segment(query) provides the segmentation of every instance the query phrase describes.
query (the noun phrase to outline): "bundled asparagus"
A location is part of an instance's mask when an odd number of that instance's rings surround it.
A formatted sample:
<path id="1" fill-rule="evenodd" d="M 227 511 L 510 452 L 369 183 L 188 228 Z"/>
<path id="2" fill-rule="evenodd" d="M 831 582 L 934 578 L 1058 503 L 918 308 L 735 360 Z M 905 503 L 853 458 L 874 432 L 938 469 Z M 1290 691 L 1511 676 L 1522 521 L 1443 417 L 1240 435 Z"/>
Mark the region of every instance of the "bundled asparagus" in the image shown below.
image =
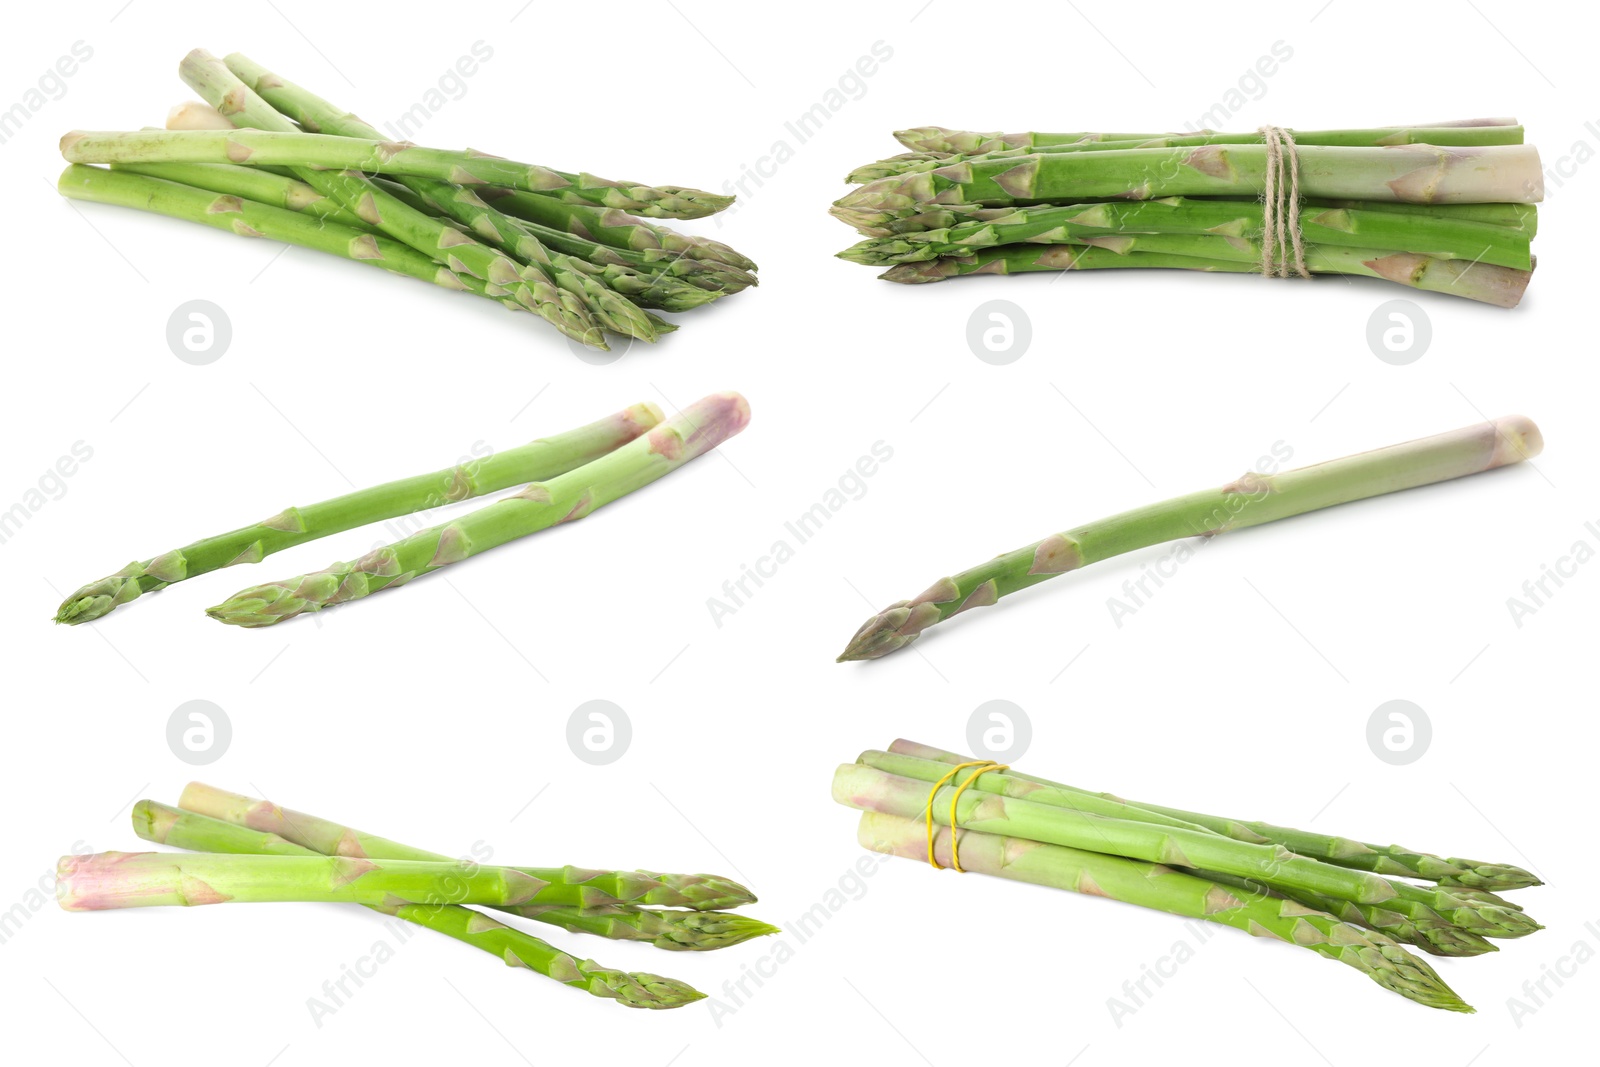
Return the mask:
<path id="1" fill-rule="evenodd" d="M 354 259 L 536 313 L 574 340 L 604 350 L 604 332 L 650 341 L 676 328 L 653 311 L 685 311 L 756 284 L 754 263 L 718 242 L 682 235 L 629 216 L 693 219 L 721 211 L 734 199 L 689 188 L 620 182 L 512 161 L 472 150 L 447 151 L 388 140 L 358 119 L 236 54 L 225 63 L 197 49 L 181 65 L 182 78 L 208 101 L 175 109 L 164 132 L 69 133 L 62 138 L 62 154 L 73 162 L 57 186 L 68 197 L 137 208 Z"/>
<path id="2" fill-rule="evenodd" d="M 838 659 L 842 661 L 880 658 L 908 645 L 926 629 L 968 609 L 992 605 L 1002 597 L 1092 563 L 1179 538 L 1216 535 L 1340 504 L 1483 472 L 1538 456 L 1544 443 L 1537 427 L 1523 416 L 1510 417 L 1303 468 L 1271 474 L 1249 473 L 1219 488 L 1203 490 L 1060 532 L 934 583 L 915 598 L 895 603 L 860 626 Z"/>
<path id="3" fill-rule="evenodd" d="M 74 625 L 96 619 L 148 592 L 230 565 L 259 562 L 270 554 L 332 534 L 521 485 L 520 493 L 321 573 L 249 589 L 209 612 L 223 621 L 248 626 L 267 625 L 287 616 L 360 597 L 561 522 L 574 520 L 676 469 L 741 431 L 748 422 L 749 407 L 738 393 L 723 393 L 704 398 L 667 421 L 653 404 L 641 403 L 580 428 L 431 473 L 399 480 L 302 507 L 290 507 L 267 519 L 135 562 L 70 594 L 57 609 L 55 621 Z M 137 175 L 95 171 L 109 180 L 138 179 Z"/>
<path id="4" fill-rule="evenodd" d="M 1518 304 L 1534 267 L 1530 246 L 1543 179 L 1538 155 L 1513 120 L 1485 119 L 1431 126 L 1319 131 L 1263 129 L 1254 133 L 1174 135 L 1123 133 L 974 133 L 927 126 L 895 135 L 913 151 L 855 169 L 847 180 L 866 183 L 835 203 L 831 213 L 870 238 L 839 254 L 847 260 L 889 268 L 884 279 L 915 284 L 968 274 L 1148 267 L 1308 276 L 1323 273 L 1369 276 L 1507 307 Z"/>
<path id="5" fill-rule="evenodd" d="M 776 932 L 776 928 L 749 917 L 718 910 L 755 902 L 748 889 L 721 876 L 558 868 L 498 867 L 448 859 L 194 782 L 185 791 L 180 809 L 143 799 L 134 806 L 133 825 L 140 838 L 201 853 L 193 856 L 166 853 L 110 853 L 61 857 L 57 873 L 57 900 L 64 909 L 78 911 L 166 905 L 191 906 L 230 902 L 326 902 L 359 904 L 441 933 L 499 956 L 506 962 L 633 1008 L 677 1008 L 705 996 L 685 983 L 651 974 L 622 972 L 571 955 L 467 905 L 477 904 L 608 939 L 645 941 L 668 950 L 710 951 Z M 256 828 L 265 823 L 290 831 L 284 835 Z"/>
<path id="6" fill-rule="evenodd" d="M 1437 955 L 1465 957 L 1495 950 L 1488 938 L 1520 937 L 1541 928 L 1518 907 L 1482 889 L 1454 889 L 1445 882 L 1469 867 L 1502 887 L 1540 884 L 1530 873 L 1508 865 L 1472 863 L 1279 828 L 1145 806 L 1037 778 L 922 744 L 897 739 L 887 752 L 869 751 L 835 771 L 833 799 L 862 812 L 858 841 L 868 849 L 970 871 L 1105 897 L 1271 936 L 1358 968 L 1384 987 L 1429 1007 L 1472 1012 L 1430 966 L 1401 946 L 1406 943 Z M 1419 861 L 1405 872 L 1438 883 L 1424 886 L 1371 873 L 1373 858 L 1398 853 Z M 1305 852 L 1283 845 L 1283 839 L 1306 844 Z M 1274 837 L 1257 834 L 1246 826 L 1271 829 Z"/>

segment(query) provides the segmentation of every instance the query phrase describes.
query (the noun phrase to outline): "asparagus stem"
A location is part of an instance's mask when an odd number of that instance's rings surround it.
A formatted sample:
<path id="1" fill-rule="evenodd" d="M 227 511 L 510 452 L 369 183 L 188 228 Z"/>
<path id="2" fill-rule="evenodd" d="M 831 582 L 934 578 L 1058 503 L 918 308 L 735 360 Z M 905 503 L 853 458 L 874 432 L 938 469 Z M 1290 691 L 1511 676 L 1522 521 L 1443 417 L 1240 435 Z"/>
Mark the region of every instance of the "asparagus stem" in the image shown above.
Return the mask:
<path id="1" fill-rule="evenodd" d="M 657 426 L 663 417 L 654 404 L 641 403 L 581 427 L 445 469 L 390 482 L 302 507 L 291 507 L 262 521 L 185 545 L 137 563 L 80 588 L 63 601 L 56 614 L 57 623 L 75 624 L 94 620 L 145 593 L 230 565 L 259 562 L 273 553 L 331 534 L 565 473 L 599 458 Z M 332 230 L 288 212 L 262 209 L 292 219 L 299 219 L 323 234 Z M 208 212 L 206 219 L 226 219 L 231 214 L 248 219 L 250 212 Z M 85 168 L 114 182 L 121 180 L 116 173 Z M 156 198 L 152 205 L 168 194 L 160 189 L 139 194 Z M 194 195 L 214 203 L 219 199 L 197 191 Z M 164 185 L 151 178 L 141 181 Z"/>
<path id="2" fill-rule="evenodd" d="M 668 951 L 708 951 L 735 945 L 754 938 L 779 932 L 779 928 L 753 918 L 723 911 L 660 911 L 634 907 L 605 906 L 590 908 L 542 908 L 535 906 L 518 908 L 515 913 L 574 932 L 591 934 L 615 940 L 641 941 Z"/>
<path id="3" fill-rule="evenodd" d="M 1442 434 L 1268 476 L 1251 472 L 1220 488 L 1204 490 L 1134 510 L 1049 537 L 937 582 L 913 599 L 894 604 L 862 625 L 839 657 L 840 661 L 879 658 L 905 646 L 929 627 L 967 609 L 991 605 L 1006 595 L 1094 562 L 1183 537 L 1206 536 L 1254 526 L 1327 507 L 1482 472 L 1537 456 L 1543 447 L 1538 427 L 1523 416 L 1510 416 Z"/>
<path id="4" fill-rule="evenodd" d="M 966 870 L 1102 897 L 1241 929 L 1255 936 L 1270 936 L 1356 968 L 1387 989 L 1426 1006 L 1460 1012 L 1472 1012 L 1427 963 L 1384 936 L 1292 902 L 1265 896 L 1240 897 L 1213 881 L 1147 862 L 995 834 L 964 832 L 960 840 L 960 859 Z M 928 846 L 921 821 L 868 811 L 861 818 L 857 840 L 868 850 L 918 860 L 926 858 Z M 945 866 L 951 865 L 951 829 L 940 827 L 934 839 L 934 855 Z"/>
<path id="5" fill-rule="evenodd" d="M 744 429 L 749 417 L 748 404 L 737 392 L 707 396 L 639 438 L 598 459 L 546 481 L 531 483 L 519 492 L 452 521 L 375 550 L 353 562 L 338 562 L 322 571 L 244 589 L 206 612 L 220 622 L 249 627 L 266 626 L 299 614 L 361 598 L 557 524 L 579 519 L 693 460 Z"/>
<path id="6" fill-rule="evenodd" d="M 1432 881 L 1452 889 L 1452 896 L 1462 900 L 1519 910 L 1518 906 L 1484 890 L 1521 888 L 1543 884 L 1535 876 L 1516 866 L 1442 857 L 1397 846 L 1369 844 L 1338 836 L 1316 834 L 1261 822 L 1224 818 L 1138 801 L 1127 801 L 1108 793 L 1091 793 L 1104 802 L 1118 803 L 1145 813 L 1148 820 L 1200 826 L 1219 834 L 1247 842 L 1280 844 L 1294 852 L 1338 865 L 1380 874 Z M 899 738 L 889 747 L 892 754 L 945 764 L 969 762 L 972 757 Z M 1012 770 L 1007 777 L 1052 791 L 1078 795 L 1088 792 L 1079 788 Z M 895 773 L 909 774 L 890 765 L 882 767 Z M 1030 796 L 1026 791 L 1010 795 Z"/>
<path id="7" fill-rule="evenodd" d="M 194 188 L 230 195 L 276 208 L 301 212 L 367 232 L 378 232 L 337 200 L 321 193 L 306 183 L 262 169 L 231 165 L 160 163 L 120 163 L 111 165 L 111 171 L 139 174 Z"/>
<path id="8" fill-rule="evenodd" d="M 966 154 L 1001 150 L 1034 148 L 1118 140 L 1143 140 L 1174 136 L 1170 133 L 1038 132 L 1010 133 L 982 133 L 931 126 L 896 131 L 894 135 L 901 144 L 914 151 L 954 154 Z M 1418 124 L 1410 127 L 1389 127 L 1363 131 L 1321 131 L 1325 133 L 1352 132 L 1362 136 L 1387 133 L 1404 135 L 1413 130 L 1459 131 L 1462 136 L 1473 136 L 1474 128 L 1482 128 L 1483 141 L 1462 143 L 1504 143 L 1493 139 L 1496 127 L 1515 127 L 1520 142 L 1520 128 L 1516 118 L 1479 118 Z M 1316 131 L 1292 131 L 1297 142 Z M 1213 135 L 1215 131 L 1201 131 Z"/>
<path id="9" fill-rule="evenodd" d="M 1294 855 L 1280 846 L 1251 844 L 1213 834 L 1148 823 L 1089 815 L 1076 810 L 988 793 L 960 792 L 949 784 L 932 791 L 927 783 L 883 772 L 858 764 L 843 764 L 836 771 L 833 782 L 833 799 L 847 807 L 910 818 L 922 817 L 931 809 L 935 823 L 1175 866 L 1209 869 L 1373 905 L 1396 898 L 1396 888 L 1382 877 Z"/>
<path id="10" fill-rule="evenodd" d="M 1154 200 L 1018 208 L 998 218 L 968 222 L 952 227 L 863 241 L 838 254 L 840 258 L 878 267 L 974 253 L 977 249 L 1021 243 L 1090 243 L 1116 251 L 1147 250 L 1139 242 L 1150 236 L 1195 235 L 1203 240 L 1192 254 L 1228 258 L 1230 250 L 1258 262 L 1264 210 L 1260 202 L 1210 201 L 1173 197 Z M 1307 243 L 1409 252 L 1445 259 L 1461 259 L 1530 271 L 1530 240 L 1519 232 L 1487 223 L 1411 216 L 1362 209 L 1334 208 L 1304 212 L 1299 225 Z M 1179 248 L 1154 247 L 1148 250 L 1179 252 Z M 1122 242 L 1098 240 L 1110 236 Z"/>
<path id="11" fill-rule="evenodd" d="M 721 876 L 698 874 L 663 874 L 645 871 L 623 872 L 568 867 L 560 868 L 517 868 L 533 874 L 548 886 L 532 904 L 557 904 L 570 907 L 597 907 L 622 904 L 687 908 L 702 911 L 721 910 L 755 902 L 755 897 L 747 888 Z M 323 855 L 362 859 L 438 862 L 449 859 L 441 854 L 421 850 L 318 817 L 192 781 L 180 797 L 181 809 L 276 836 Z"/>
<path id="12" fill-rule="evenodd" d="M 755 263 L 725 244 L 703 237 L 683 234 L 629 215 L 620 210 L 559 201 L 553 198 L 495 187 L 479 189 L 481 196 L 504 213 L 614 247 L 628 249 L 665 260 L 681 257 L 716 262 L 749 272 L 757 270 Z"/>

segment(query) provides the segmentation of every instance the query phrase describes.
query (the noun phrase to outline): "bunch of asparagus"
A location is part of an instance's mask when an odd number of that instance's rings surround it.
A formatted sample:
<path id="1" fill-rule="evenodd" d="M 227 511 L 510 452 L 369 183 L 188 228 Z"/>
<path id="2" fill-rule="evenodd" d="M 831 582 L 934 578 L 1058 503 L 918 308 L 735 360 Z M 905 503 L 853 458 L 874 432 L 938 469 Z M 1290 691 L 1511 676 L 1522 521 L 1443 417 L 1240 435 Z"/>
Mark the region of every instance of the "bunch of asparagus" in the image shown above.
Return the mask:
<path id="1" fill-rule="evenodd" d="M 143 594 L 229 565 L 258 562 L 272 553 L 339 532 L 521 485 L 520 491 L 460 517 L 320 571 L 246 588 L 206 611 L 214 620 L 253 628 L 367 596 L 551 526 L 575 520 L 679 468 L 745 429 L 749 418 L 749 404 L 736 392 L 706 396 L 667 420 L 653 403 L 640 403 L 583 427 L 442 470 L 391 482 L 303 507 L 290 507 L 270 518 L 132 563 L 116 573 L 81 587 L 60 603 L 54 621 L 73 625 L 96 619 Z"/>
<path id="2" fill-rule="evenodd" d="M 674 1008 L 705 997 L 684 982 L 651 974 L 618 971 L 572 955 L 468 905 L 489 906 L 503 913 L 613 940 L 640 941 L 671 951 L 711 951 L 778 931 L 767 923 L 726 911 L 756 901 L 748 888 L 715 875 L 482 865 L 407 846 L 323 819 L 198 783 L 189 784 L 176 807 L 142 799 L 133 807 L 133 828 L 142 839 L 200 853 L 195 856 L 150 852 L 63 856 L 57 866 L 57 899 L 64 910 L 82 911 L 151 906 L 273 902 L 326 902 L 359 904 L 460 940 L 517 966 L 633 1008 Z"/>
<path id="3" fill-rule="evenodd" d="M 1302 468 L 1268 474 L 1249 472 L 1221 487 L 1202 490 L 1098 520 L 1048 537 L 937 581 L 913 599 L 900 601 L 867 619 L 838 657 L 839 662 L 880 658 L 907 646 L 928 628 L 972 608 L 994 605 L 1000 598 L 1095 562 L 1181 538 L 1209 537 L 1345 503 L 1458 478 L 1517 463 L 1538 455 L 1544 446 L 1538 426 L 1523 416 L 1509 417 Z"/>
<path id="4" fill-rule="evenodd" d="M 1491 939 L 1522 937 L 1542 928 L 1500 892 L 1542 884 L 1520 867 L 1457 858 L 1136 802 L 1008 770 L 983 770 L 984 762 L 918 743 L 897 739 L 887 751 L 865 751 L 856 763 L 840 765 L 833 779 L 834 800 L 862 812 L 858 841 L 872 851 L 1118 900 L 1275 938 L 1355 967 L 1386 988 L 1426 1006 L 1461 1012 L 1473 1011 L 1408 945 L 1434 955 L 1465 957 L 1497 950 Z"/>
<path id="5" fill-rule="evenodd" d="M 376 129 L 237 53 L 222 61 L 198 49 L 181 62 L 180 76 L 208 102 L 174 108 L 167 130 L 109 133 L 70 132 L 61 139 L 61 152 L 73 164 L 61 175 L 59 190 L 70 198 L 122 205 L 337 255 L 533 312 L 582 344 L 606 350 L 605 332 L 652 342 L 677 327 L 654 313 L 687 311 L 756 284 L 756 264 L 722 243 L 679 233 L 636 217 L 694 219 L 725 209 L 735 198 L 682 187 L 653 187 L 519 163 L 473 150 L 444 151 L 386 139 Z"/>
<path id="6" fill-rule="evenodd" d="M 1145 267 L 1278 275 L 1289 273 L 1361 275 L 1512 308 L 1520 301 L 1535 263 L 1530 250 L 1544 183 L 1538 155 L 1513 118 L 1490 118 L 1408 127 L 1286 132 L 1293 144 L 1257 133 L 977 133 L 932 126 L 898 131 L 894 136 L 911 151 L 858 168 L 846 180 L 864 184 L 835 203 L 831 213 L 869 238 L 838 254 L 846 260 L 889 269 L 880 278 L 903 283 L 931 282 L 961 275 Z"/>

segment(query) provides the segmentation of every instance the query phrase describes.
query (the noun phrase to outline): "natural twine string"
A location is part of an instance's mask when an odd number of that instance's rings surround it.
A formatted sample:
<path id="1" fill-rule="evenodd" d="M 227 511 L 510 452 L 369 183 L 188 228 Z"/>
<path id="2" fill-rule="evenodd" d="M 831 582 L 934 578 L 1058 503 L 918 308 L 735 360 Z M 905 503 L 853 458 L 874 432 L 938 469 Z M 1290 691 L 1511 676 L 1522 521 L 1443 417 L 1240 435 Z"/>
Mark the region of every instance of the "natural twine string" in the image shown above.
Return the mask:
<path id="1" fill-rule="evenodd" d="M 1287 278 L 1292 274 L 1309 279 L 1310 274 L 1306 267 L 1304 241 L 1300 226 L 1300 181 L 1298 155 L 1292 132 L 1284 128 L 1266 125 L 1259 128 L 1267 150 L 1267 163 L 1263 198 L 1264 216 L 1261 244 L 1260 274 L 1268 277 Z"/>
<path id="2" fill-rule="evenodd" d="M 959 763 L 932 785 L 925 808 L 926 815 L 927 853 L 928 862 L 936 869 L 943 869 L 935 854 L 936 833 L 933 812 L 933 805 L 939 790 L 962 770 L 968 768 L 978 768 L 957 787 L 951 799 L 949 820 L 951 840 L 952 869 L 964 873 L 959 861 L 959 851 L 957 821 L 957 803 L 962 793 L 984 773 L 1005 771 L 1010 766 L 989 760 L 977 760 Z"/>

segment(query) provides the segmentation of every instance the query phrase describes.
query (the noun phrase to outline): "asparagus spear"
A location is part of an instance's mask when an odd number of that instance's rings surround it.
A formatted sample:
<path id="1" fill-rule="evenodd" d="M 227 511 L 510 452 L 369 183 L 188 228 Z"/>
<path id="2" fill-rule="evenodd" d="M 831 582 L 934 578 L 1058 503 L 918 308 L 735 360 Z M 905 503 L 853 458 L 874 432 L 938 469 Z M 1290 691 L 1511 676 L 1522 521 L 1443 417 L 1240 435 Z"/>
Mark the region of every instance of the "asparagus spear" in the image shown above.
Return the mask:
<path id="1" fill-rule="evenodd" d="M 1263 896 L 1241 897 L 1214 882 L 1157 864 L 1000 835 L 966 832 L 960 837 L 960 859 L 965 870 L 1112 899 L 1240 929 L 1256 936 L 1270 936 L 1356 968 L 1385 988 L 1426 1006 L 1460 1012 L 1472 1011 L 1428 965 L 1379 932 L 1369 931 L 1292 902 Z M 927 857 L 928 844 L 921 821 L 866 811 L 859 824 L 858 839 L 863 848 L 919 861 Z M 951 829 L 939 827 L 934 840 L 934 855 L 942 865 L 951 866 Z"/>
<path id="2" fill-rule="evenodd" d="M 478 190 L 482 197 L 504 213 L 614 247 L 632 250 L 663 260 L 683 257 L 720 263 L 749 272 L 757 271 L 756 264 L 727 245 L 707 238 L 684 234 L 631 216 L 620 210 L 559 201 L 554 198 L 495 187 L 486 187 Z"/>
<path id="3" fill-rule="evenodd" d="M 1178 235 L 1145 234 L 1083 239 L 1083 244 L 1013 245 L 981 249 L 969 256 L 895 265 L 881 275 L 880 279 L 908 284 L 934 282 L 969 274 L 1005 274 L 1047 271 L 1142 268 L 1179 269 L 1231 273 L 1257 273 L 1260 268 L 1259 252 L 1251 253 L 1249 243 L 1235 244 L 1231 238 Z M 1307 245 L 1304 250 L 1305 266 L 1310 273 L 1367 276 L 1419 289 L 1509 308 L 1520 303 L 1532 272 L 1459 260 L 1442 260 L 1419 254 L 1373 249 Z M 1115 242 L 1122 247 L 1083 247 L 1101 241 Z M 1162 251 L 1135 250 L 1141 247 Z"/>
<path id="4" fill-rule="evenodd" d="M 991 605 L 1004 596 L 1082 566 L 1145 547 L 1188 536 L 1210 535 L 1257 525 L 1330 506 L 1478 473 L 1539 455 L 1543 445 L 1538 428 L 1523 416 L 1511 416 L 1441 434 L 1307 467 L 1267 475 L 1248 473 L 1230 484 L 1133 510 L 1049 537 L 937 582 L 913 599 L 894 604 L 861 625 L 838 660 L 876 659 L 904 647 L 929 627 L 967 609 Z"/>
<path id="5" fill-rule="evenodd" d="M 997 218 L 978 220 L 939 229 L 862 241 L 837 255 L 845 260 L 879 267 L 973 253 L 979 249 L 1025 242 L 1047 244 L 1084 241 L 1123 252 L 1129 248 L 1088 239 L 1105 236 L 1192 235 L 1208 237 L 1203 254 L 1226 258 L 1228 248 L 1240 253 L 1248 248 L 1250 258 L 1258 261 L 1264 209 L 1260 202 L 1213 201 L 1171 197 L 1145 201 L 1039 206 L 1015 209 Z M 1361 209 L 1333 208 L 1302 213 L 1300 227 L 1307 243 L 1416 253 L 1440 259 L 1462 259 L 1530 271 L 1530 240 L 1522 233 L 1490 223 L 1410 216 Z"/>
<path id="6" fill-rule="evenodd" d="M 292 616 L 357 599 L 557 524 L 578 519 L 680 467 L 743 430 L 749 419 L 748 404 L 737 392 L 709 395 L 643 436 L 587 464 L 543 482 L 533 482 L 519 492 L 452 521 L 375 550 L 351 563 L 337 562 L 325 570 L 243 590 L 206 612 L 220 622 L 250 627 L 270 625 Z"/>
<path id="7" fill-rule="evenodd" d="M 198 541 L 127 566 L 112 575 L 79 588 L 61 603 L 55 621 L 73 624 L 94 620 L 143 594 L 233 564 L 259 562 L 270 554 L 334 533 L 561 474 L 598 459 L 660 424 L 663 415 L 653 403 L 639 403 L 582 427 L 444 469 L 391 482 L 302 507 L 291 507 L 263 521 Z M 206 219 L 253 218 L 260 213 L 208 211 Z M 113 182 L 135 177 L 93 170 Z M 313 229 L 331 236 L 335 229 L 304 220 Z M 393 243 L 381 238 L 364 238 L 380 249 Z M 292 213 L 263 209 L 295 220 L 304 218 Z M 138 194 L 158 198 L 167 194 L 157 190 Z M 197 192 L 212 203 L 219 198 Z"/>
<path id="8" fill-rule="evenodd" d="M 302 212 L 355 229 L 377 233 L 375 229 L 337 200 L 296 179 L 263 169 L 232 165 L 161 163 L 112 164 L 111 171 L 145 175 L 188 187 L 236 196 L 241 199 L 282 209 Z"/>
<path id="9" fill-rule="evenodd" d="M 751 918 L 719 911 L 651 911 L 620 904 L 580 906 L 548 904 L 520 906 L 515 913 L 570 930 L 621 940 L 646 941 L 664 949 L 698 951 L 721 948 L 776 931 L 774 927 Z M 142 799 L 133 809 L 134 828 L 142 839 L 194 851 L 217 853 L 314 856 L 320 853 L 271 833 Z M 295 813 L 297 825 L 322 821 Z M 234 799 L 229 795 L 198 785 L 197 789 Z M 395 858 L 434 858 L 429 854 L 419 854 Z"/>
<path id="10" fill-rule="evenodd" d="M 435 862 L 447 857 L 368 834 L 332 821 L 192 781 L 179 799 L 182 809 L 279 837 L 325 856 Z M 584 907 L 624 904 L 687 908 L 704 911 L 718 910 L 755 902 L 755 896 L 745 887 L 720 876 L 608 871 L 571 868 L 526 868 L 548 884 L 568 886 L 560 900 L 550 899 L 550 891 L 535 904 L 555 903 Z"/>
<path id="11" fill-rule="evenodd" d="M 900 178 L 888 178 L 862 186 L 836 201 L 832 213 L 852 226 L 874 226 L 900 215 L 916 213 L 925 204 L 979 204 L 989 206 L 1101 199 L 1145 199 L 1175 195 L 1260 195 L 1269 170 L 1266 145 L 1212 146 L 1193 148 L 1132 149 L 1086 153 L 1035 154 L 980 163 L 962 163 Z M 1385 200 L 1431 204 L 1482 202 L 1534 203 L 1542 199 L 1542 173 L 1537 150 L 1524 144 L 1462 148 L 1410 145 L 1375 148 L 1306 146 L 1297 149 L 1300 194 L 1306 196 Z M 201 132 L 190 136 L 212 138 L 215 134 Z"/>
<path id="12" fill-rule="evenodd" d="M 545 319 L 570 338 L 593 347 L 607 349 L 603 336 L 579 298 L 557 287 L 550 278 L 534 268 L 521 266 L 514 260 L 422 212 L 409 208 L 356 172 L 292 167 L 293 176 L 340 202 L 378 230 L 447 265 L 453 272 L 481 280 Z M 180 76 L 209 103 L 238 126 L 271 132 L 293 132 L 294 125 L 248 88 L 217 58 L 197 48 L 180 63 Z"/>
<path id="13" fill-rule="evenodd" d="M 1485 890 L 1521 888 L 1543 884 L 1534 875 L 1516 866 L 1444 857 L 1397 846 L 1369 844 L 1338 836 L 1316 834 L 1256 821 L 1228 819 L 1137 801 L 1127 801 L 1108 793 L 1092 793 L 1097 798 L 1138 808 L 1148 820 L 1165 823 L 1172 819 L 1184 826 L 1198 825 L 1228 837 L 1259 844 L 1277 843 L 1299 854 L 1343 866 L 1385 875 L 1424 879 L 1451 888 L 1453 896 L 1466 901 L 1519 910 L 1518 906 Z M 972 757 L 899 738 L 890 745 L 890 753 L 948 764 L 968 763 Z M 1013 770 L 1007 772 L 1008 777 L 1053 791 L 1084 795 L 1085 790 Z M 905 773 L 885 764 L 882 769 Z"/>
<path id="14" fill-rule="evenodd" d="M 1033 148 L 1117 140 L 1144 140 L 1174 135 L 1169 133 L 1039 132 L 1011 133 L 981 133 L 934 126 L 897 130 L 894 135 L 902 145 L 915 151 L 966 154 L 1008 149 Z M 1515 118 L 1498 117 L 1424 123 L 1409 127 L 1389 127 L 1376 131 L 1352 131 L 1362 136 L 1385 131 L 1402 135 L 1414 129 L 1461 131 L 1462 136 L 1473 136 L 1473 128 L 1481 128 L 1484 141 L 1467 143 L 1504 143 L 1494 140 L 1494 127 L 1520 127 Z M 1298 142 L 1310 131 L 1292 131 Z M 1201 131 L 1212 134 L 1216 131 Z"/>

